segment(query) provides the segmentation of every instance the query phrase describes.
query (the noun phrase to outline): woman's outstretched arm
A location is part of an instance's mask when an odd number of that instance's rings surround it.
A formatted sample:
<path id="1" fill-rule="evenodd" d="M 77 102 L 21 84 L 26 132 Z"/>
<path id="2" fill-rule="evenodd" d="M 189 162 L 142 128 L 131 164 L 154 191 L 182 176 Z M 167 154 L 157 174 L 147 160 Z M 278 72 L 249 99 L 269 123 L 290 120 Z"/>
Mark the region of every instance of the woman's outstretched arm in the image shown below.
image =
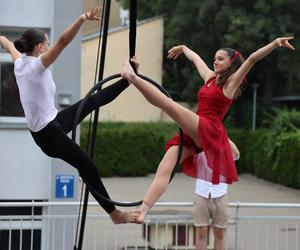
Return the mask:
<path id="1" fill-rule="evenodd" d="M 4 36 L 0 36 L 0 44 L 4 50 L 6 50 L 9 54 L 10 52 L 13 62 L 20 57 L 21 57 L 22 54 L 16 49 L 13 43 Z"/>
<path id="2" fill-rule="evenodd" d="M 93 8 L 90 12 L 86 12 L 82 14 L 68 27 L 63 32 L 53 46 L 53 47 L 50 48 L 48 52 L 44 53 L 41 57 L 42 62 L 43 64 L 46 68 L 50 66 L 57 58 L 61 53 L 66 46 L 71 42 L 76 35 L 80 29 L 83 23 L 87 20 L 94 21 L 94 20 L 99 21 L 100 19 L 98 16 L 100 9 L 99 7 L 95 7 L 97 8 Z"/>
<path id="3" fill-rule="evenodd" d="M 296 49 L 288 42 L 293 39 L 295 38 L 291 36 L 292 37 L 281 37 L 276 39 L 270 43 L 254 52 L 249 56 L 241 66 L 232 76 L 229 80 L 226 87 L 226 92 L 229 93 L 235 93 L 238 88 L 248 73 L 254 65 L 254 64 L 262 59 L 268 55 L 274 50 L 279 47 L 283 47 L 294 50 Z"/>
<path id="4" fill-rule="evenodd" d="M 214 71 L 210 70 L 209 68 L 199 55 L 192 50 L 187 47 L 188 46 L 183 45 L 179 45 L 171 48 L 168 52 L 168 58 L 170 59 L 174 59 L 174 60 L 180 55 L 183 53 L 191 62 L 193 62 L 197 69 L 200 75 L 204 81 L 206 81 L 214 75 L 215 75 Z"/>

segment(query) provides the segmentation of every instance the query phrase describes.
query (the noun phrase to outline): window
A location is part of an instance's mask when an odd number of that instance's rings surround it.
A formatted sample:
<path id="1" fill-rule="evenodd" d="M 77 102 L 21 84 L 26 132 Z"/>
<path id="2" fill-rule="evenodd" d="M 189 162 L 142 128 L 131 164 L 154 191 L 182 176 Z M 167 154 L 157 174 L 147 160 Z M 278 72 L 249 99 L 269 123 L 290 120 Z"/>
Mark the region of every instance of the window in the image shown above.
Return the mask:
<path id="1" fill-rule="evenodd" d="M 13 69 L 13 63 L 11 59 L 9 54 L 0 47 L 0 105 L 0 116 L 19 117 L 24 117 L 24 113 L 20 102 L 19 93 L 14 74 Z M 5 36 L 12 41 L 21 35 L 22 31 L 12 31 L 4 30 L 0 28 L 0 34 Z"/>
<path id="2" fill-rule="evenodd" d="M 1 80 L 0 88 L 0 116 L 21 117 L 25 116 L 20 102 L 19 93 L 15 78 L 13 71 L 13 63 L 11 62 L 4 62 L 0 59 L 1 63 L 0 64 L 0 82 Z"/>
<path id="3" fill-rule="evenodd" d="M 21 230 L 0 230 L 0 249 L 3 250 L 20 250 L 18 249 L 27 250 L 41 250 L 41 230 L 33 229 L 35 230 L 27 229 L 23 230 L 19 229 Z"/>

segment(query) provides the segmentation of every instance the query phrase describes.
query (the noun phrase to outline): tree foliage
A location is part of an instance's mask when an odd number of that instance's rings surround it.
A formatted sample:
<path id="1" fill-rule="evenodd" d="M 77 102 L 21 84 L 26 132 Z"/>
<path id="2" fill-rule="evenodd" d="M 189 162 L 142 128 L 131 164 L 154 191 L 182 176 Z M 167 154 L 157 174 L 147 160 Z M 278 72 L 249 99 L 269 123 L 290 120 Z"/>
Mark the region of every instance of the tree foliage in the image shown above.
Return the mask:
<path id="1" fill-rule="evenodd" d="M 138 0 L 138 16 L 140 20 L 158 15 L 165 15 L 165 35 L 164 42 L 165 46 L 164 63 L 164 85 L 172 92 L 177 93 L 182 101 L 196 102 L 196 93 L 202 81 L 192 64 L 182 56 L 174 62 L 166 59 L 167 52 L 173 45 L 185 44 L 199 54 L 210 67 L 212 66 L 214 54 L 220 47 L 231 47 L 237 49 L 246 57 L 256 50 L 279 36 L 295 35 L 296 39 L 292 43 L 296 48 L 300 46 L 300 40 L 296 38 L 300 33 L 300 0 L 250 0 L 246 1 L 240 0 L 191 0 L 187 1 L 173 0 Z M 258 92 L 260 99 L 265 104 L 270 104 L 273 96 L 291 95 L 300 94 L 300 52 L 296 51 L 290 51 L 286 49 L 278 49 L 261 62 L 258 62 L 248 76 L 249 85 L 254 82 L 259 84 Z M 252 88 L 248 85 L 237 105 L 245 105 L 252 97 Z M 130 0 L 126 0 L 122 3 L 127 8 Z"/>

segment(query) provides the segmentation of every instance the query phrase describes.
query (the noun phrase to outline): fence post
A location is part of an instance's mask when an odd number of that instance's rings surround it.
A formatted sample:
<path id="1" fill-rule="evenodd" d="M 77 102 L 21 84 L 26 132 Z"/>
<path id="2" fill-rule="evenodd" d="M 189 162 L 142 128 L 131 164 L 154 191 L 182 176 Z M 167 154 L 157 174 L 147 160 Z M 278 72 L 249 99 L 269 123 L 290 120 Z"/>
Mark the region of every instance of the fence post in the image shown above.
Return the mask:
<path id="1" fill-rule="evenodd" d="M 235 220 L 236 224 L 235 231 L 235 250 L 238 250 L 238 227 L 239 219 L 238 221 L 239 215 L 240 201 L 237 201 L 236 209 L 235 214 Z"/>

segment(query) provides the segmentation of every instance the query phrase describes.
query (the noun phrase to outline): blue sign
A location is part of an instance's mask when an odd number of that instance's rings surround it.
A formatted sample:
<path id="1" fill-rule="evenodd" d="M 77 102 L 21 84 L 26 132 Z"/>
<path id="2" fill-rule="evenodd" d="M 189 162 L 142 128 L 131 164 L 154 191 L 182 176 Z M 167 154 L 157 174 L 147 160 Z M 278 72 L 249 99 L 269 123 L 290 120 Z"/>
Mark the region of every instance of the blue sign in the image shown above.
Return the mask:
<path id="1" fill-rule="evenodd" d="M 56 198 L 73 198 L 74 196 L 74 176 L 72 175 L 56 175 Z"/>

